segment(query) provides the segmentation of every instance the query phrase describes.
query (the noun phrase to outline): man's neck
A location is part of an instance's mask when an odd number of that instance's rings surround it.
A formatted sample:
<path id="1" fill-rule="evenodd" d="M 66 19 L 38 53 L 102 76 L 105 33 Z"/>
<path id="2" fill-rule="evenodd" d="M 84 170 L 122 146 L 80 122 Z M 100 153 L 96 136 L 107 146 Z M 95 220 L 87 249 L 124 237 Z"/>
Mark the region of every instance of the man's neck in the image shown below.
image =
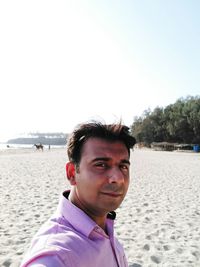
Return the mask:
<path id="1" fill-rule="evenodd" d="M 106 232 L 106 222 L 107 214 L 105 215 L 98 215 L 94 214 L 91 210 L 84 206 L 85 205 L 81 202 L 76 193 L 75 190 L 74 191 L 70 191 L 69 197 L 68 198 L 70 202 L 71 202 L 80 209 L 84 212 L 100 227 Z"/>

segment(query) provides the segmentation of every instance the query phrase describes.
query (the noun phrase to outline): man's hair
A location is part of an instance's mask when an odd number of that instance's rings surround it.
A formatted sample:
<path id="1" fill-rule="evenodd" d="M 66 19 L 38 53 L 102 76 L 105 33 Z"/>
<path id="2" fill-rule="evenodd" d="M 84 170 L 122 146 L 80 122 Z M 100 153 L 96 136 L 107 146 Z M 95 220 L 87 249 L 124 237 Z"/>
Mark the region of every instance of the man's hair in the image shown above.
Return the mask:
<path id="1" fill-rule="evenodd" d="M 112 142 L 119 141 L 125 144 L 129 154 L 130 156 L 130 149 L 135 145 L 136 141 L 134 137 L 130 134 L 129 127 L 126 126 L 121 124 L 121 122 L 116 124 L 104 124 L 100 122 L 91 122 L 87 123 L 79 124 L 74 130 L 68 140 L 67 152 L 69 161 L 73 162 L 74 164 L 79 165 L 81 158 L 81 156 L 82 148 L 85 142 L 90 138 L 100 138 Z"/>

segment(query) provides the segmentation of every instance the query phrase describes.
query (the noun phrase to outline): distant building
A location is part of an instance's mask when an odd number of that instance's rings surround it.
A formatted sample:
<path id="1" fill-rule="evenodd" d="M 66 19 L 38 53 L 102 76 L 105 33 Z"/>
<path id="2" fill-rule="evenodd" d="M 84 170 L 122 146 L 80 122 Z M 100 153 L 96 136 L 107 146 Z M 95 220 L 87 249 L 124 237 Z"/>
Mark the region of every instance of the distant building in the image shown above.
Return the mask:
<path id="1" fill-rule="evenodd" d="M 177 143 L 161 142 L 155 142 L 151 143 L 151 148 L 158 151 L 173 151 L 177 148 L 175 148 L 177 144 Z"/>

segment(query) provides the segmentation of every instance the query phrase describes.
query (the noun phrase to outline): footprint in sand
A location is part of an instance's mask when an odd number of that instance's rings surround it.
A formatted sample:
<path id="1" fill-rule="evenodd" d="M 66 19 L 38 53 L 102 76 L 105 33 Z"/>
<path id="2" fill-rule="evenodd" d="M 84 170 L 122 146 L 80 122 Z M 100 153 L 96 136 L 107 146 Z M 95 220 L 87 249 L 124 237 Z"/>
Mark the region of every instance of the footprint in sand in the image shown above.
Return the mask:
<path id="1" fill-rule="evenodd" d="M 154 212 L 151 208 L 150 210 L 146 210 L 146 213 L 153 213 Z"/>
<path id="2" fill-rule="evenodd" d="M 170 250 L 170 246 L 168 245 L 164 245 L 163 247 L 165 251 L 169 251 Z"/>
<path id="3" fill-rule="evenodd" d="M 147 235 L 146 238 L 147 240 L 151 240 L 152 239 L 151 235 Z"/>
<path id="4" fill-rule="evenodd" d="M 181 248 L 177 248 L 176 251 L 178 254 L 182 254 L 183 253 L 183 249 Z"/>
<path id="5" fill-rule="evenodd" d="M 161 262 L 161 258 L 158 256 L 153 255 L 152 254 L 151 259 L 154 263 L 159 264 Z"/>
<path id="6" fill-rule="evenodd" d="M 198 251 L 194 251 L 190 253 L 197 259 L 198 261 L 200 257 L 200 252 Z"/>
<path id="7" fill-rule="evenodd" d="M 146 243 L 143 247 L 144 250 L 149 251 L 150 250 L 150 246 L 147 244 Z"/>
<path id="8" fill-rule="evenodd" d="M 133 263 L 132 265 L 129 265 L 129 267 L 142 267 L 142 265 L 137 263 Z"/>

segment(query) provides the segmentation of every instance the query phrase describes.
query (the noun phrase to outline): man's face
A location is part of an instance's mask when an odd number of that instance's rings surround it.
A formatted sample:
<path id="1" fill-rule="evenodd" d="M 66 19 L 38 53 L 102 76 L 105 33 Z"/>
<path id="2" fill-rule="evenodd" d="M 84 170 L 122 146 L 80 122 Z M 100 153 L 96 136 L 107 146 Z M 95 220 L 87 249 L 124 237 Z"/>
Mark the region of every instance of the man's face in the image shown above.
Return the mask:
<path id="1" fill-rule="evenodd" d="M 100 138 L 90 138 L 84 143 L 82 150 L 80 163 L 75 175 L 75 179 L 76 183 L 75 188 L 79 203 L 85 212 L 97 216 L 105 216 L 110 211 L 114 210 L 119 207 L 127 192 L 129 181 L 129 156 L 127 148 L 123 143 L 118 141 L 110 142 Z"/>

